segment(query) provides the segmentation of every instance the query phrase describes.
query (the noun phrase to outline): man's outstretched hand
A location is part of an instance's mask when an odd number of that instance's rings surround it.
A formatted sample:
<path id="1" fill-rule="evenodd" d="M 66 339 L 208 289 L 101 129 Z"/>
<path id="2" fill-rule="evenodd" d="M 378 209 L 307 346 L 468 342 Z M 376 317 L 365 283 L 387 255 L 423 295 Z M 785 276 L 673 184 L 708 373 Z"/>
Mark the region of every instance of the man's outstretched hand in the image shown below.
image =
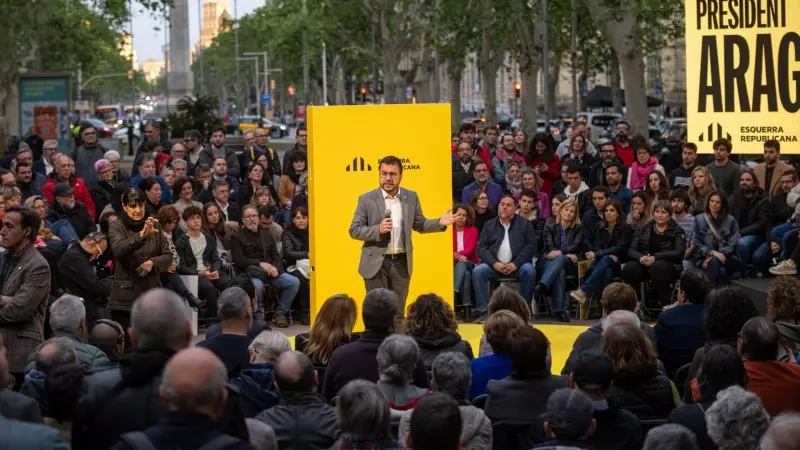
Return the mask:
<path id="1" fill-rule="evenodd" d="M 452 209 L 448 209 L 441 217 L 439 221 L 440 228 L 441 227 L 446 227 L 455 223 L 456 219 L 456 215 L 452 213 Z"/>

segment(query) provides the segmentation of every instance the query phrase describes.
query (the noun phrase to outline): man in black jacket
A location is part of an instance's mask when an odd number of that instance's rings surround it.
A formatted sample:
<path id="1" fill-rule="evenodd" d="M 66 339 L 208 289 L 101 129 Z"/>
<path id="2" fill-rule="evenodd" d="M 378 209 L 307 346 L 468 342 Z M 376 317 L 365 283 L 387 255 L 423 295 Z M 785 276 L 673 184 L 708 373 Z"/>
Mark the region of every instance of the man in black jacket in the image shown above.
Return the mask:
<path id="1" fill-rule="evenodd" d="M 670 173 L 668 178 L 669 184 L 674 189 L 681 189 L 687 191 L 689 191 L 692 185 L 692 173 L 697 166 L 696 162 L 697 156 L 697 147 L 694 143 L 688 142 L 683 145 L 682 154 L 682 161 L 681 165 Z"/>
<path id="2" fill-rule="evenodd" d="M 799 183 L 797 170 L 789 169 L 780 174 L 780 191 L 769 197 L 768 205 L 769 209 L 769 220 L 765 230 L 765 242 L 760 245 L 752 255 L 752 261 L 757 270 L 766 275 L 769 268 L 772 257 L 782 251 L 783 235 L 794 228 L 794 223 L 790 221 L 795 209 L 787 204 L 788 193 Z"/>
<path id="3" fill-rule="evenodd" d="M 452 162 L 452 189 L 454 202 L 458 203 L 461 201 L 464 188 L 475 181 L 471 168 L 472 160 L 471 161 L 472 148 L 467 142 L 460 142 L 457 148 L 457 154 L 458 160 Z"/>
<path id="4" fill-rule="evenodd" d="M 280 448 L 329 449 L 336 441 L 340 432 L 335 409 L 326 402 L 316 391 L 319 384 L 318 375 L 310 358 L 301 352 L 289 351 L 282 354 L 278 359 L 275 373 L 276 383 L 281 394 L 280 403 L 260 413 L 256 418 L 268 424 L 274 431 Z"/>
<path id="5" fill-rule="evenodd" d="M 75 231 L 79 239 L 82 239 L 96 228 L 86 205 L 81 202 L 76 201 L 72 188 L 69 184 L 63 183 L 58 183 L 53 190 L 54 200 L 50 205 L 46 219 L 50 222 L 54 222 L 63 219 L 69 222 Z"/>
<path id="6" fill-rule="evenodd" d="M 574 369 L 570 376 L 569 381 L 570 388 L 581 392 L 590 398 L 594 405 L 594 416 L 597 426 L 594 434 L 587 440 L 594 448 L 612 450 L 640 450 L 643 438 L 639 419 L 630 411 L 623 409 L 608 401 L 605 394 L 612 384 L 614 373 L 613 362 L 599 349 L 591 349 L 583 352 L 578 358 Z"/>
<path id="7" fill-rule="evenodd" d="M 216 158 L 221 157 L 227 161 L 227 170 L 229 175 L 235 178 L 239 178 L 241 174 L 239 160 L 234 151 L 225 146 L 225 134 L 224 130 L 221 126 L 217 126 L 213 130 L 210 143 L 211 145 L 202 149 L 199 155 L 198 164 L 202 163 L 212 167 Z"/>
<path id="8" fill-rule="evenodd" d="M 273 320 L 276 326 L 283 328 L 289 327 L 286 316 L 299 289 L 300 283 L 298 279 L 284 271 L 283 265 L 276 244 L 268 230 L 259 230 L 259 214 L 256 208 L 251 205 L 245 208 L 243 212 L 243 219 L 244 225 L 233 235 L 231 253 L 233 262 L 239 270 L 251 276 L 257 290 L 261 292 L 255 317 L 260 317 L 261 312 L 260 308 L 264 284 L 269 284 L 282 290 Z"/>
<path id="9" fill-rule="evenodd" d="M 70 246 L 59 261 L 58 266 L 59 280 L 62 288 L 67 292 L 83 299 L 86 307 L 86 317 L 88 323 L 94 323 L 99 317 L 97 306 L 110 295 L 111 283 L 108 279 L 99 280 L 92 266 L 92 262 L 99 258 L 108 248 L 108 241 L 105 235 L 99 232 L 92 232 L 85 236 L 81 241 Z"/>
<path id="10" fill-rule="evenodd" d="M 513 196 L 505 195 L 500 200 L 497 217 L 488 221 L 480 234 L 477 251 L 482 263 L 473 269 L 473 282 L 476 298 L 476 311 L 479 315 L 477 321 L 486 321 L 489 299 L 489 281 L 501 278 L 514 277 L 520 282 L 520 294 L 530 304 L 536 277 L 536 272 L 532 260 L 537 251 L 538 237 L 531 222 L 516 215 L 516 204 Z"/>
<path id="11" fill-rule="evenodd" d="M 608 182 L 605 174 L 607 166 L 608 167 L 612 164 L 617 164 L 623 170 L 622 179 L 627 179 L 627 169 L 621 159 L 616 156 L 616 149 L 613 142 L 605 142 L 599 148 L 599 157 L 589 169 L 589 173 L 588 182 L 590 187 L 602 185 L 608 186 Z"/>
<path id="12" fill-rule="evenodd" d="M 758 181 L 754 172 L 746 168 L 742 168 L 738 190 L 729 197 L 731 214 L 738 223 L 740 236 L 738 250 L 742 275 L 747 270 L 751 256 L 758 247 L 765 242 L 766 227 L 769 219 L 769 201 L 763 189 L 759 187 Z"/>
<path id="13" fill-rule="evenodd" d="M 362 320 L 366 329 L 358 340 L 341 346 L 335 349 L 325 371 L 323 386 L 323 394 L 326 399 L 330 400 L 337 396 L 340 389 L 352 380 L 363 379 L 372 382 L 377 382 L 379 378 L 378 369 L 376 358 L 379 347 L 388 336 L 395 332 L 395 317 L 398 306 L 397 295 L 388 289 L 380 288 L 368 292 L 362 306 Z M 429 383 L 423 360 L 419 358 L 413 374 L 413 382 L 416 386 L 427 388 Z"/>
<path id="14" fill-rule="evenodd" d="M 162 373 L 170 358 L 178 352 L 190 346 L 192 335 L 183 300 L 176 293 L 163 289 L 153 289 L 144 294 L 134 303 L 131 314 L 130 339 L 134 346 L 120 361 L 121 367 L 92 374 L 85 380 L 85 391 L 77 406 L 77 411 L 72 430 L 72 447 L 87 450 L 107 450 L 117 442 L 122 434 L 134 431 L 142 431 L 156 424 L 167 412 L 167 408 L 159 399 L 158 390 L 162 380 Z M 240 409 L 238 393 L 228 388 L 224 411 L 216 422 L 216 428 L 224 433 L 244 440 L 248 439 L 247 429 Z"/>

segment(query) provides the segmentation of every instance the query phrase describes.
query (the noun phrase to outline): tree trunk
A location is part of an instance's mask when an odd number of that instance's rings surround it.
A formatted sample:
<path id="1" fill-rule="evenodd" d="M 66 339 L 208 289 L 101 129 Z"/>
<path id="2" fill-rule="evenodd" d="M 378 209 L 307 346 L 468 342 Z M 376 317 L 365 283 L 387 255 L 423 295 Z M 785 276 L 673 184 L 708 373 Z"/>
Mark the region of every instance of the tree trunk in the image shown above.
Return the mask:
<path id="1" fill-rule="evenodd" d="M 498 58 L 496 52 L 500 49 L 493 49 L 493 46 L 490 26 L 492 22 L 484 19 L 482 43 L 480 57 L 480 67 L 482 83 L 482 88 L 484 96 L 484 107 L 486 123 L 494 125 L 497 121 L 497 105 L 496 76 L 499 69 Z"/>
<path id="2" fill-rule="evenodd" d="M 632 46 L 623 56 L 620 60 L 620 67 L 625 80 L 625 102 L 628 116 L 632 130 L 642 135 L 647 139 L 649 135 L 649 116 L 647 106 L 647 100 L 644 76 L 645 67 L 643 55 L 639 46 Z"/>
<path id="3" fill-rule="evenodd" d="M 451 127 L 453 131 L 459 130 L 461 119 L 461 89 L 460 91 L 463 73 L 463 61 L 459 61 L 455 62 L 451 60 L 447 62 L 448 80 L 448 89 L 449 99 L 451 106 Z"/>
<path id="4" fill-rule="evenodd" d="M 584 45 L 581 51 L 582 57 L 582 68 L 580 76 L 578 80 L 579 84 L 579 111 L 586 111 L 587 96 L 584 91 L 584 89 L 588 88 L 589 64 L 589 57 L 587 53 L 587 50 Z"/>
<path id="5" fill-rule="evenodd" d="M 612 49 L 611 51 L 610 68 L 610 82 L 612 101 L 612 110 L 616 113 L 623 114 L 623 107 L 624 101 L 621 89 L 621 82 L 620 63 L 617 52 Z"/>
<path id="6" fill-rule="evenodd" d="M 557 90 L 560 74 L 562 54 L 557 54 L 553 59 L 552 63 L 550 64 L 551 70 L 549 81 L 549 86 L 547 86 L 550 105 L 549 110 L 553 117 L 547 119 L 555 119 L 558 115 L 558 100 L 556 97 Z"/>
<path id="7" fill-rule="evenodd" d="M 526 134 L 529 138 L 537 132 L 538 108 L 538 71 L 538 67 L 521 71 L 522 86 L 520 102 L 521 106 L 521 113 L 523 118 L 522 123 L 522 127 Z"/>

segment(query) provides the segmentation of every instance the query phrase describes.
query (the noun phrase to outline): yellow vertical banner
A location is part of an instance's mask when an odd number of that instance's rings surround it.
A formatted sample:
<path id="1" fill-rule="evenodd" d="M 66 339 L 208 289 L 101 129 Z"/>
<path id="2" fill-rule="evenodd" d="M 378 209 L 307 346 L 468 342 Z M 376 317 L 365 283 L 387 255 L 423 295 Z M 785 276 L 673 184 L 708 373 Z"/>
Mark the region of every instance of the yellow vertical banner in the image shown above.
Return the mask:
<path id="1" fill-rule="evenodd" d="M 379 188 L 379 160 L 392 154 L 403 161 L 403 173 L 400 187 L 414 191 L 418 194 L 424 215 L 428 218 L 438 218 L 452 206 L 450 131 L 450 104 L 417 104 L 417 105 L 315 106 L 308 108 L 310 252 L 311 266 L 311 311 L 314 318 L 327 297 L 341 292 L 352 296 L 360 307 L 366 292 L 363 278 L 357 273 L 363 242 L 350 238 L 349 229 L 360 195 Z M 433 292 L 441 296 L 452 306 L 453 298 L 452 230 L 423 234 L 412 232 L 413 266 L 406 308 L 421 294 Z"/>
<path id="2" fill-rule="evenodd" d="M 717 139 L 726 138 L 733 143 L 733 152 L 744 154 L 761 154 L 766 140 L 778 140 L 782 153 L 800 154 L 800 42 L 800 0 L 685 0 L 686 84 L 687 99 L 688 141 L 696 142 L 701 153 L 713 153 L 712 143 Z"/>

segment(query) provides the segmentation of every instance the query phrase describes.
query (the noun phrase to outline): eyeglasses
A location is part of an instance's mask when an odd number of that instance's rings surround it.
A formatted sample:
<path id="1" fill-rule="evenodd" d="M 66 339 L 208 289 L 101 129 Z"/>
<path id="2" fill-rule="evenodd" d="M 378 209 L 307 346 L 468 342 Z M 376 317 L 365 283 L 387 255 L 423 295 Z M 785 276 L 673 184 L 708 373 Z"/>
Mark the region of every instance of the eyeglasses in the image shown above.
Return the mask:
<path id="1" fill-rule="evenodd" d="M 394 179 L 398 178 L 400 174 L 399 173 L 389 172 L 381 172 L 380 174 L 380 178 L 385 179 Z"/>
<path id="2" fill-rule="evenodd" d="M 244 214 L 243 219 L 248 220 L 256 220 L 259 218 L 258 214 L 248 214 L 250 215 L 245 215 Z"/>

